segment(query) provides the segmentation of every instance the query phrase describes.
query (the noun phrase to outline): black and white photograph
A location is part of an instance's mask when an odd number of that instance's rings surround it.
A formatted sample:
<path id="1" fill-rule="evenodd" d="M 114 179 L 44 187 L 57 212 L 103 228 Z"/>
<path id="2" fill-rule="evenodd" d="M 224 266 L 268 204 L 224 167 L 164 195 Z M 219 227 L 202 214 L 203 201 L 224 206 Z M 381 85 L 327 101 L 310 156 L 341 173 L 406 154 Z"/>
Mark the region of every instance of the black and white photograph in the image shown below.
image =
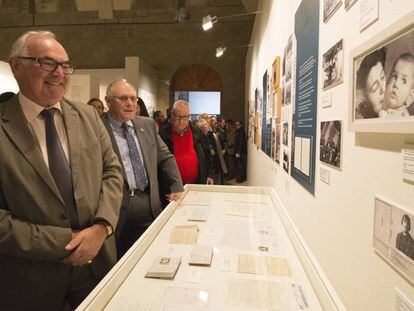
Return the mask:
<path id="1" fill-rule="evenodd" d="M 331 16 L 332 16 L 341 5 L 342 4 L 342 0 L 324 0 L 323 15 L 324 13 L 324 22 L 327 22 Z"/>
<path id="2" fill-rule="evenodd" d="M 291 80 L 292 76 L 292 59 L 288 59 L 286 62 L 286 82 L 289 82 Z"/>
<path id="3" fill-rule="evenodd" d="M 326 52 L 323 55 L 323 87 L 325 90 L 329 88 L 337 85 L 343 82 L 344 55 L 343 43 L 343 39 L 338 42 Z"/>
<path id="4" fill-rule="evenodd" d="M 288 174 L 289 172 L 289 165 L 290 161 L 289 156 L 289 151 L 286 149 L 284 149 L 283 152 L 283 168 Z"/>
<path id="5" fill-rule="evenodd" d="M 292 47 L 293 49 L 293 35 L 290 35 L 288 39 L 288 41 L 286 47 L 286 58 L 289 59 L 291 58 L 293 52 Z"/>
<path id="6" fill-rule="evenodd" d="M 351 52 L 351 59 L 353 66 L 352 83 L 353 87 L 352 106 L 352 117 L 351 130 L 375 132 L 412 133 L 414 126 L 414 33 L 412 24 L 405 29 L 398 31 L 392 36 L 385 40 L 379 36 L 370 41 L 375 50 L 364 45 Z M 379 44 L 375 44 L 378 40 Z"/>
<path id="7" fill-rule="evenodd" d="M 348 10 L 355 4 L 357 0 L 345 0 L 344 5 L 345 5 L 345 9 Z"/>
<path id="8" fill-rule="evenodd" d="M 275 159 L 274 159 L 279 165 L 280 161 L 280 157 L 281 141 L 281 124 L 279 123 L 280 124 L 276 124 L 275 143 Z"/>
<path id="9" fill-rule="evenodd" d="M 288 144 L 288 140 L 289 134 L 288 136 L 289 130 L 289 124 L 288 122 L 284 122 L 283 124 L 282 133 L 282 141 L 283 145 L 287 146 Z"/>
<path id="10" fill-rule="evenodd" d="M 414 229 L 411 224 L 414 224 L 414 215 L 406 210 L 399 207 L 395 204 L 383 198 L 376 196 L 375 201 L 374 230 L 373 243 L 374 247 L 377 252 L 414 282 Z"/>
<path id="11" fill-rule="evenodd" d="M 283 102 L 286 106 L 291 104 L 292 91 L 291 88 L 292 83 L 288 83 L 290 84 L 287 84 L 284 90 L 284 98 Z"/>
<path id="12" fill-rule="evenodd" d="M 333 121 L 325 121 L 321 122 L 321 127 L 320 150 L 320 161 L 336 168 L 341 168 L 341 132 L 342 132 L 340 119 Z"/>

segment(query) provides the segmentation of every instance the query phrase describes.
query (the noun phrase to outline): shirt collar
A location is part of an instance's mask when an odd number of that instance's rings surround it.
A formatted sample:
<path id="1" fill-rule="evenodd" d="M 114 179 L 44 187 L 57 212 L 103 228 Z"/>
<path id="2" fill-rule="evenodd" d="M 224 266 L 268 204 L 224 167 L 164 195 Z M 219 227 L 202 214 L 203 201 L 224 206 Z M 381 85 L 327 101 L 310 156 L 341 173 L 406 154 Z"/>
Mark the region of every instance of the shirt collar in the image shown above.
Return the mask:
<path id="1" fill-rule="evenodd" d="M 133 124 L 131 120 L 130 120 L 126 122 L 121 122 L 113 118 L 112 118 L 110 114 L 108 114 L 108 115 L 110 122 L 111 126 L 115 129 L 120 129 L 122 124 L 125 123 L 130 127 L 133 127 Z"/>
<path id="2" fill-rule="evenodd" d="M 18 94 L 19 101 L 23 112 L 28 122 L 30 123 L 35 119 L 37 118 L 41 111 L 45 109 L 46 107 L 40 105 L 31 100 L 24 95 L 20 92 Z M 55 108 L 59 110 L 62 113 L 61 105 L 60 102 L 56 102 L 58 103 L 46 108 Z"/>

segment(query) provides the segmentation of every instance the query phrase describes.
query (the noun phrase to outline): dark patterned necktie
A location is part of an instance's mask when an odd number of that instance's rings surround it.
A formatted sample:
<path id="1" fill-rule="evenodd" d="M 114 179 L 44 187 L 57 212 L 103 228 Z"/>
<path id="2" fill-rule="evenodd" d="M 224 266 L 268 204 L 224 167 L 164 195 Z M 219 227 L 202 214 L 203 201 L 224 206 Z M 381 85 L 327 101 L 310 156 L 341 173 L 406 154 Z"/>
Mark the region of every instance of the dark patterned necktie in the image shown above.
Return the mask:
<path id="1" fill-rule="evenodd" d="M 139 190 L 144 191 L 146 187 L 148 182 L 145 173 L 143 163 L 140 156 L 138 149 L 133 136 L 129 131 L 127 123 L 122 123 L 121 126 L 124 132 L 126 140 L 128 145 L 130 158 L 133 169 L 134 176 L 137 186 Z"/>
<path id="2" fill-rule="evenodd" d="M 58 136 L 54 122 L 54 114 L 56 110 L 54 107 L 50 109 L 45 109 L 40 113 L 45 119 L 45 124 L 46 140 L 49 168 L 51 174 L 60 192 L 68 212 L 72 229 L 79 229 L 79 222 L 74 196 L 72 181 L 71 171 L 63 149 Z"/>

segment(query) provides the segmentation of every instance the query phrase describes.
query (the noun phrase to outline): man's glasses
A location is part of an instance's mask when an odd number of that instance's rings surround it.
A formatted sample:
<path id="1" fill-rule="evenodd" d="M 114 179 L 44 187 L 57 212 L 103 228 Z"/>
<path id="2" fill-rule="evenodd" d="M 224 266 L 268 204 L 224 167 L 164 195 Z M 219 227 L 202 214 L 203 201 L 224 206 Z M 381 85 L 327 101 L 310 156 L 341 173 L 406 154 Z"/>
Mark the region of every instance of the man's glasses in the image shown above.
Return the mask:
<path id="1" fill-rule="evenodd" d="M 40 67 L 41 68 L 46 71 L 51 72 L 55 71 L 58 67 L 59 66 L 61 66 L 62 70 L 62 71 L 65 75 L 69 75 L 73 74 L 75 67 L 74 65 L 69 62 L 66 62 L 60 63 L 49 57 L 35 57 L 21 56 L 16 57 L 19 59 L 26 60 L 30 60 L 39 63 Z"/>
<path id="2" fill-rule="evenodd" d="M 175 114 L 173 114 L 174 119 L 176 119 L 178 121 L 188 121 L 189 117 L 189 115 L 182 116 Z"/>
<path id="3" fill-rule="evenodd" d="M 127 102 L 129 100 L 134 103 L 136 103 L 138 99 L 138 97 L 134 96 L 111 96 L 109 97 L 114 98 L 122 102 Z"/>

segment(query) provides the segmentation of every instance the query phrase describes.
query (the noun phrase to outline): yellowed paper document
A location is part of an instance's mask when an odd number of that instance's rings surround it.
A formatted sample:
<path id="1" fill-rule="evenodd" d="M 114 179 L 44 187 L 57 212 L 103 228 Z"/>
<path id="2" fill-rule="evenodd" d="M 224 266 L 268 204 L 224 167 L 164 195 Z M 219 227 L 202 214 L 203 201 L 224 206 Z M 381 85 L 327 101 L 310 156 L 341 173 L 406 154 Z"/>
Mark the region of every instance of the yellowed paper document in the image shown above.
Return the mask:
<path id="1" fill-rule="evenodd" d="M 170 237 L 169 243 L 172 244 L 182 244 L 193 245 L 197 243 L 199 227 L 195 225 L 183 225 L 181 226 L 175 226 L 172 231 Z"/>

